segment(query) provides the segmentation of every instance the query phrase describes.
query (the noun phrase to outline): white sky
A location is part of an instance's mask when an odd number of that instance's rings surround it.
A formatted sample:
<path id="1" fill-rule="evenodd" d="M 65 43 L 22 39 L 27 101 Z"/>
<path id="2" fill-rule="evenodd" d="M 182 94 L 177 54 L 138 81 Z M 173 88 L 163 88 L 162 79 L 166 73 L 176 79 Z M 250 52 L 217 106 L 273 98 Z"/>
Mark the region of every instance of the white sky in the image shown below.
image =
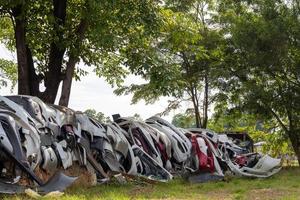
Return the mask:
<path id="1" fill-rule="evenodd" d="M 122 96 L 116 96 L 113 92 L 114 89 L 108 84 L 107 84 L 103 78 L 98 77 L 92 73 L 90 73 L 86 76 L 81 78 L 81 81 L 74 81 L 72 87 L 70 100 L 69 107 L 78 110 L 83 111 L 89 108 L 92 108 L 103 113 L 108 116 L 118 113 L 122 116 L 131 116 L 137 112 L 143 119 L 146 119 L 157 113 L 161 112 L 167 107 L 168 103 L 168 98 L 162 98 L 158 101 L 153 104 L 147 105 L 142 101 L 136 104 L 132 105 L 131 100 L 132 95 Z M 0 58 L 16 60 L 14 53 L 9 52 L 4 46 L 0 44 Z M 0 88 L 0 95 L 4 95 L 17 94 L 16 87 L 11 94 L 10 87 L 5 88 Z M 126 83 L 139 83 L 144 81 L 138 77 L 130 75 L 126 80 Z M 172 111 L 169 115 L 164 117 L 165 119 L 170 121 L 175 114 L 179 112 L 184 112 L 184 109 L 179 109 L 181 110 Z M 183 106 L 187 108 L 187 105 Z"/>

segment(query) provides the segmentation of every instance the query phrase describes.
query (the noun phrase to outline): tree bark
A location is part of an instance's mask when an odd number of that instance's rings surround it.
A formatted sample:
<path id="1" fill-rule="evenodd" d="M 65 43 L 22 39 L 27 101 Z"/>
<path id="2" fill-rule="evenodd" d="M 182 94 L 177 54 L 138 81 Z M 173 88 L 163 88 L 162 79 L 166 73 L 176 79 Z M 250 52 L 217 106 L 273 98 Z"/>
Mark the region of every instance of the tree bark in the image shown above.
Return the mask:
<path id="1" fill-rule="evenodd" d="M 65 75 L 65 79 L 64 77 L 61 93 L 61 96 L 59 101 L 59 105 L 67 107 L 69 103 L 69 100 L 71 91 L 72 81 L 75 69 L 75 65 L 76 65 L 78 59 L 74 56 L 70 56 L 69 60 L 67 64 Z"/>
<path id="2" fill-rule="evenodd" d="M 30 48 L 27 46 L 26 45 L 27 61 L 29 73 L 29 79 L 30 95 L 40 97 L 41 93 L 39 89 L 40 81 L 43 79 L 37 75 L 34 66 L 34 64 Z"/>
<path id="3" fill-rule="evenodd" d="M 208 116 L 208 108 L 209 104 L 208 100 L 209 96 L 209 88 L 208 77 L 207 72 L 205 72 L 204 81 L 204 94 L 203 111 L 203 117 L 202 128 L 207 128 Z"/>
<path id="4" fill-rule="evenodd" d="M 74 52 L 70 51 L 70 55 L 69 60 L 66 67 L 65 77 L 64 78 L 61 92 L 61 96 L 59 101 L 59 105 L 68 107 L 70 96 L 71 91 L 72 81 L 74 75 L 75 67 L 76 63 L 79 62 L 79 57 Z M 82 43 L 83 37 L 88 25 L 86 20 L 84 19 L 83 19 L 78 26 L 77 30 L 76 31 L 76 35 L 77 37 L 75 42 L 75 46 L 78 50 Z"/>
<path id="5" fill-rule="evenodd" d="M 198 128 L 202 128 L 202 126 L 200 114 L 199 108 L 197 105 L 196 107 L 194 103 L 194 108 L 196 123 L 196 127 Z"/>
<path id="6" fill-rule="evenodd" d="M 57 41 L 53 41 L 50 46 L 50 52 L 49 57 L 48 70 L 45 74 L 44 83 L 46 88 L 42 95 L 41 94 L 42 100 L 43 100 L 47 103 L 54 103 L 57 95 L 59 85 L 62 79 L 62 69 L 63 59 L 65 52 L 66 48 L 62 45 L 63 46 L 59 46 L 64 42 L 63 34 L 64 34 L 62 29 L 61 31 L 61 26 L 65 25 L 66 11 L 67 1 L 65 0 L 53 0 L 53 14 L 55 18 L 56 22 L 54 24 L 53 29 L 58 39 Z"/>
<path id="7" fill-rule="evenodd" d="M 193 87 L 189 89 L 191 90 L 190 91 L 193 104 L 195 117 L 196 125 L 197 128 L 202 128 L 201 119 L 199 108 L 199 104 L 198 100 L 197 95 L 195 92 Z"/>
<path id="8" fill-rule="evenodd" d="M 26 24 L 23 4 L 19 4 L 14 8 L 12 10 L 12 14 L 14 18 L 15 22 L 15 38 L 17 55 L 18 69 L 18 94 L 25 95 L 31 94 L 30 93 L 30 89 L 29 70 L 27 56 L 26 41 L 26 37 L 25 24 Z"/>
<path id="9" fill-rule="evenodd" d="M 18 72 L 18 94 L 25 95 L 39 96 L 40 94 L 39 87 L 40 79 L 37 75 L 35 71 L 34 64 L 32 56 L 31 51 L 26 41 L 26 17 L 25 19 L 26 14 L 24 8 L 24 1 L 12 9 L 12 20 L 14 25 L 16 48 L 17 52 Z"/>

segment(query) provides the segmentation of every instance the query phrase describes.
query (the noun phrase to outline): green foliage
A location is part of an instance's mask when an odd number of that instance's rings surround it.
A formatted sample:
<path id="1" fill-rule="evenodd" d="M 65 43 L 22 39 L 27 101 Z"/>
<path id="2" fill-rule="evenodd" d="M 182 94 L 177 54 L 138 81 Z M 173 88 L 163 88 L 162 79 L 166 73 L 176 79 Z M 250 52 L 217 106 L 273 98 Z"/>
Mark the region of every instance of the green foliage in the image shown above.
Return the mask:
<path id="1" fill-rule="evenodd" d="M 207 112 L 209 106 L 215 100 L 211 91 L 215 86 L 216 77 L 221 74 L 220 69 L 224 47 L 222 34 L 218 29 L 209 27 L 215 25 L 212 20 L 206 20 L 213 17 L 214 6 L 212 1 L 202 1 L 201 0 L 188 2 L 167 1 L 160 11 L 162 22 L 159 32 L 155 37 L 151 37 L 144 39 L 136 46 L 128 46 L 122 53 L 129 58 L 126 63 L 131 72 L 144 78 L 147 82 L 143 84 L 132 84 L 128 86 L 122 86 L 115 90 L 116 95 L 133 93 L 132 103 L 135 103 L 142 99 L 149 103 L 153 103 L 162 96 L 171 97 L 175 100 L 188 101 L 192 103 L 196 118 L 196 122 L 197 126 L 206 126 Z M 183 4 L 185 9 L 181 9 Z M 203 112 L 198 111 L 203 109 Z"/>
<path id="2" fill-rule="evenodd" d="M 189 20 L 184 18 L 182 15 L 176 15 L 169 10 L 162 10 L 161 14 L 163 18 L 164 24 L 161 29 L 161 33 L 159 38 L 155 38 L 143 39 L 140 44 L 138 43 L 125 49 L 123 53 L 129 58 L 126 63 L 130 70 L 137 75 L 141 75 L 144 79 L 149 80 L 149 83 L 139 85 L 135 84 L 128 86 L 121 87 L 114 92 L 120 95 L 120 94 L 133 92 L 134 94 L 132 101 L 134 103 L 144 98 L 148 102 L 153 102 L 161 96 L 180 96 L 181 94 L 183 82 L 181 76 L 181 62 L 176 54 L 178 48 L 188 48 L 182 45 L 183 40 L 194 40 L 190 36 L 194 30 L 189 33 L 185 30 L 194 28 L 190 25 Z M 173 49 L 163 49 L 169 47 L 166 45 L 172 45 Z M 170 43 L 171 41 L 176 42 L 176 44 Z M 179 32 L 173 30 L 183 30 Z"/>
<path id="3" fill-rule="evenodd" d="M 85 114 L 90 117 L 102 123 L 106 123 L 111 122 L 111 121 L 109 116 L 105 116 L 104 113 L 100 112 L 98 112 L 94 109 L 88 109 L 84 111 Z"/>
<path id="4" fill-rule="evenodd" d="M 216 108 L 218 109 L 226 107 L 236 107 L 241 110 L 262 115 L 270 120 L 276 120 L 280 129 L 290 140 L 297 155 L 300 156 L 299 140 L 300 142 L 300 84 L 299 55 L 300 49 L 299 42 L 300 30 L 299 15 L 300 11 L 296 0 L 288 3 L 284 1 L 270 0 L 263 1 L 241 1 L 239 4 L 234 1 L 226 1 L 220 4 L 220 21 L 225 28 L 223 30 L 227 40 L 227 54 L 224 59 L 227 66 L 221 83 L 223 94 Z M 278 141 L 282 140 L 275 137 L 270 140 Z"/>
<path id="5" fill-rule="evenodd" d="M 287 121 L 288 115 L 292 115 L 295 121 L 299 121 L 299 103 L 300 97 L 299 72 L 299 59 L 298 54 L 299 48 L 298 43 L 292 42 L 299 39 L 300 27 L 298 19 L 294 15 L 294 10 L 290 8 L 284 3 L 278 3 L 278 1 L 266 0 L 268 1 L 255 2 L 256 10 L 249 9 L 242 14 L 240 12 L 235 15 L 236 19 L 232 23 L 229 30 L 231 35 L 228 39 L 231 45 L 228 50 L 229 52 L 226 61 L 229 66 L 229 71 L 227 83 L 225 90 L 234 102 L 250 109 L 254 109 L 258 112 L 267 114 L 275 112 L 284 124 L 288 126 Z M 251 4 L 247 7 L 255 6 Z"/>
<path id="6" fill-rule="evenodd" d="M 279 156 L 288 155 L 292 156 L 294 153 L 292 150 L 292 146 L 288 138 L 280 128 L 280 126 L 276 120 L 264 119 L 262 115 L 257 115 L 244 113 L 234 110 L 228 111 L 228 110 L 219 115 L 215 114 L 209 122 L 208 128 L 217 132 L 231 131 L 236 132 L 247 132 L 254 141 L 255 142 L 266 142 L 263 145 L 262 151 L 271 155 L 275 157 Z"/>
<path id="7" fill-rule="evenodd" d="M 195 118 L 193 114 L 191 113 L 187 113 L 187 112 L 183 114 L 181 113 L 174 115 L 172 120 L 172 124 L 178 127 L 185 128 L 191 128 L 196 126 L 195 123 Z"/>
<path id="8" fill-rule="evenodd" d="M 25 19 L 26 43 L 31 51 L 37 73 L 43 77 L 48 70 L 51 51 L 53 44 L 57 45 L 60 51 L 65 51 L 62 63 L 62 73 L 66 68 L 66 64 L 70 55 L 77 57 L 86 65 L 92 66 L 97 75 L 105 77 L 110 84 L 115 84 L 119 85 L 127 74 L 127 72 L 122 66 L 127 59 L 119 54 L 123 48 L 136 42 L 135 38 L 143 38 L 153 34 L 157 28 L 159 21 L 157 13 L 158 5 L 155 0 L 145 0 L 137 1 L 133 0 L 125 1 L 121 0 L 107 1 L 100 2 L 96 0 L 67 0 L 66 16 L 64 20 L 53 17 L 53 1 L 48 0 L 24 1 L 19 1 L 0 1 L 0 42 L 5 44 L 8 49 L 15 51 L 14 24 L 16 19 L 12 20 L 11 10 L 19 5 L 23 5 L 22 15 Z M 75 72 L 74 77 L 78 80 L 87 73 L 79 68 Z M 79 33 L 80 24 L 84 24 L 86 28 L 82 37 Z"/>
<path id="9" fill-rule="evenodd" d="M 285 160 L 287 155 L 291 157 L 291 156 L 295 156 L 295 151 L 294 153 L 293 148 L 290 141 L 286 135 L 282 132 L 280 131 L 270 134 L 266 134 L 265 137 L 266 144 L 263 145 L 263 152 L 269 153 L 270 155 L 275 157 L 278 156 L 282 156 L 283 160 Z"/>
<path id="10" fill-rule="evenodd" d="M 161 17 L 163 21 L 159 34 L 156 38 L 149 38 L 136 46 L 130 46 L 124 50 L 124 54 L 129 58 L 126 64 L 128 65 L 131 72 L 141 76 L 149 82 L 141 85 L 134 84 L 118 88 L 115 93 L 119 95 L 134 92 L 133 103 L 143 99 L 147 102 L 152 102 L 156 100 L 161 96 L 182 97 L 192 82 L 198 85 L 200 90 L 202 84 L 200 82 L 203 78 L 204 72 L 207 68 L 217 64 L 222 54 L 221 50 L 222 46 L 220 45 L 221 36 L 217 30 L 208 30 L 204 33 L 200 33 L 206 27 L 188 14 L 181 12 L 175 12 L 169 9 L 161 9 Z M 186 64 L 190 65 L 190 69 L 186 69 Z M 185 63 L 185 56 L 189 63 Z"/>
<path id="11" fill-rule="evenodd" d="M 9 50 L 13 51 L 15 46 L 14 36 L 14 32 L 13 27 L 11 23 L 11 20 L 8 15 L 3 15 L 0 21 L 0 39 L 1 43 L 5 45 Z M 1 15 L 1 10 L 0 13 Z"/>
<path id="12" fill-rule="evenodd" d="M 213 130 L 217 132 L 230 131 L 247 131 L 262 130 L 263 128 L 260 121 L 259 121 L 257 116 L 249 114 L 238 112 L 227 112 L 229 111 L 225 112 L 220 115 L 215 115 L 210 119 L 208 127 Z"/>
<path id="13" fill-rule="evenodd" d="M 12 83 L 12 85 L 11 89 L 13 89 L 16 84 L 17 80 L 17 67 L 15 63 L 11 61 L 3 59 L 0 59 L 0 89 L 2 85 L 2 87 L 6 87 L 8 82 L 8 81 Z"/>

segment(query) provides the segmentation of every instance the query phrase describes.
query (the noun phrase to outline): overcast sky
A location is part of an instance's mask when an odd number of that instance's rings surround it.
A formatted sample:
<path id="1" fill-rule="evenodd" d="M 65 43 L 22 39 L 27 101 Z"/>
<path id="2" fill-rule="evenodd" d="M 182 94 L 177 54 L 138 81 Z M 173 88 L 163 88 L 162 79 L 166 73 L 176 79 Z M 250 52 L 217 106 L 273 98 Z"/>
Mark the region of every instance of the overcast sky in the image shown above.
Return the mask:
<path id="1" fill-rule="evenodd" d="M 69 107 L 74 109 L 83 111 L 89 108 L 92 108 L 103 113 L 108 116 L 118 113 L 122 116 L 131 116 L 136 113 L 140 114 L 143 119 L 150 117 L 155 114 L 163 111 L 167 107 L 168 103 L 168 98 L 162 98 L 154 104 L 146 105 L 144 101 L 131 105 L 131 95 L 121 96 L 116 96 L 113 92 L 114 89 L 108 84 L 107 84 L 103 78 L 98 77 L 92 73 L 89 73 L 89 75 L 82 77 L 80 82 L 78 81 L 74 81 L 72 87 L 70 100 Z M 9 59 L 16 60 L 15 55 L 7 50 L 3 45 L 0 45 L 0 58 L 4 58 Z M 130 76 L 126 79 L 126 83 L 140 83 L 144 81 L 138 77 Z M 7 88 L 1 88 L 0 93 L 2 95 L 18 94 L 17 93 L 16 87 L 12 93 L 11 92 L 9 87 Z M 164 117 L 166 119 L 170 121 L 172 118 L 172 116 L 179 112 L 183 112 L 185 110 L 183 108 L 176 111 L 171 112 L 169 115 Z M 186 107 L 187 105 L 183 106 Z"/>

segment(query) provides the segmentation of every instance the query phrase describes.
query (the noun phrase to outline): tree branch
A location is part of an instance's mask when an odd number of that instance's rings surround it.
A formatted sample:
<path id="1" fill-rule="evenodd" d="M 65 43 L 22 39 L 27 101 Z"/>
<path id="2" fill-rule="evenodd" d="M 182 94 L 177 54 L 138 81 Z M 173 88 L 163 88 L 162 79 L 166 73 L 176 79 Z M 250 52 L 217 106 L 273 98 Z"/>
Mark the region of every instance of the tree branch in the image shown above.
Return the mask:
<path id="1" fill-rule="evenodd" d="M 283 128 L 285 132 L 288 132 L 289 130 L 283 122 L 275 111 L 270 107 L 266 104 L 265 105 L 272 114 L 276 119 L 282 128 Z"/>

